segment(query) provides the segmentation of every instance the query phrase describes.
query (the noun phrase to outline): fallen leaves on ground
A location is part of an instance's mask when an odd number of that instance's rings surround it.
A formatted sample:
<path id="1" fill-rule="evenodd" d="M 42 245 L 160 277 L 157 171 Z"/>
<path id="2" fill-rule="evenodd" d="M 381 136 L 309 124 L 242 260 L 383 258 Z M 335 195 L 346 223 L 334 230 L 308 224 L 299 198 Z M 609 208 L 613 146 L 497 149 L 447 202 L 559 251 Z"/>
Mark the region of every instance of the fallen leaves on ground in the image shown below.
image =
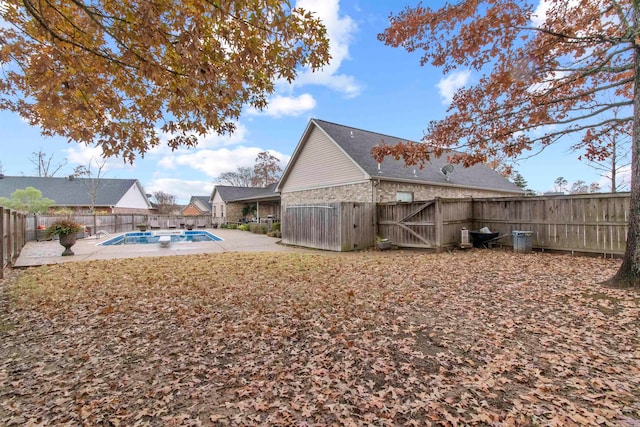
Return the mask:
<path id="1" fill-rule="evenodd" d="M 2 284 L 0 328 L 0 425 L 376 425 L 640 425 L 640 294 L 635 291 L 611 289 L 598 284 L 613 275 L 620 263 L 615 260 L 483 250 L 437 254 L 395 252 L 342 255 L 306 254 L 217 254 L 68 263 L 30 269 Z"/>

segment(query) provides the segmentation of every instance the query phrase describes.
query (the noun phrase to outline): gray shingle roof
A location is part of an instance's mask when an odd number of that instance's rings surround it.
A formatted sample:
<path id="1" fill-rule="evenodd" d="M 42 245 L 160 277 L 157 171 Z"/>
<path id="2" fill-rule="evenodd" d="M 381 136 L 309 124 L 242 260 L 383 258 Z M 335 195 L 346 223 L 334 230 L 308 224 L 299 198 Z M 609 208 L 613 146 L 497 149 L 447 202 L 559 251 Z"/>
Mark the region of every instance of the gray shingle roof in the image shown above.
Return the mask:
<path id="1" fill-rule="evenodd" d="M 208 196 L 191 196 L 189 203 L 190 204 L 195 202 L 199 202 L 200 203 L 204 206 L 210 211 L 211 210 L 210 197 Z"/>
<path id="2" fill-rule="evenodd" d="M 232 186 L 216 185 L 214 188 L 225 202 L 253 199 L 279 198 L 279 193 L 276 192 L 277 183 L 268 185 L 267 187 L 244 187 Z"/>
<path id="3" fill-rule="evenodd" d="M 410 141 L 406 139 L 363 130 L 316 119 L 310 119 L 346 152 L 348 156 L 373 178 L 378 178 L 384 180 L 399 180 L 416 181 L 416 183 L 427 183 L 515 192 L 522 192 L 519 188 L 496 172 L 485 165 L 479 164 L 466 168 L 459 164 L 453 165 L 453 171 L 449 176 L 449 181 L 440 169 L 447 164 L 446 155 L 440 158 L 432 157 L 422 170 L 417 166 L 406 167 L 403 161 L 388 157 L 382 162 L 378 171 L 378 164 L 371 154 L 372 148 L 384 142 L 388 145 Z"/>
<path id="4" fill-rule="evenodd" d="M 90 178 L 78 178 L 70 179 L 66 177 L 39 177 L 17 176 L 4 176 L 0 181 L 0 197 L 10 198 L 11 194 L 17 190 L 33 187 L 41 191 L 43 197 L 51 199 L 59 206 L 91 206 L 91 193 L 95 180 Z M 100 178 L 97 187 L 95 206 L 115 206 L 130 188 L 137 183 L 137 179 L 108 179 Z"/>

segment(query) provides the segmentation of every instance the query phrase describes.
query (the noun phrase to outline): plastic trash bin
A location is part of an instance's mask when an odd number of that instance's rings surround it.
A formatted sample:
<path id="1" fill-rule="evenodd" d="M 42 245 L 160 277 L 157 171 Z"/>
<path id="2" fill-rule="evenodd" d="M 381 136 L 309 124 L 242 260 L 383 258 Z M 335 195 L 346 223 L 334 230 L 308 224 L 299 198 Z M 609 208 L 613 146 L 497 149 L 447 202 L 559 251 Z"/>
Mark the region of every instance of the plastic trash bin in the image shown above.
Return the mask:
<path id="1" fill-rule="evenodd" d="M 513 247 L 515 252 L 519 252 L 524 253 L 532 251 L 532 241 L 533 231 L 512 231 L 513 239 Z"/>

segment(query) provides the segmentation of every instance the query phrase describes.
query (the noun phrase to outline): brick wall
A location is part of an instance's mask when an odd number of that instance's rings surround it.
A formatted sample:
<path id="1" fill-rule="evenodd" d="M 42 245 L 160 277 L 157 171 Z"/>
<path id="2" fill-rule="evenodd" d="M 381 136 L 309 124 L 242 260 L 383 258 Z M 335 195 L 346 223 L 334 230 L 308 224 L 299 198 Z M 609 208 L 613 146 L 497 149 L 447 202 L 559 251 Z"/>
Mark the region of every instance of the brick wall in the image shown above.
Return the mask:
<path id="1" fill-rule="evenodd" d="M 244 203 L 235 203 L 231 202 L 226 204 L 226 209 L 224 221 L 227 222 L 236 222 L 243 218 L 242 210 L 247 205 Z"/>
<path id="2" fill-rule="evenodd" d="M 487 190 L 458 188 L 454 187 L 426 185 L 381 181 L 376 188 L 377 203 L 395 202 L 397 191 L 414 192 L 414 200 L 430 200 L 436 197 L 456 198 L 469 197 L 504 197 L 512 194 Z M 335 201 L 366 202 L 372 202 L 372 187 L 370 182 L 308 190 L 285 193 L 281 193 L 282 205 L 296 205 L 308 203 L 328 202 Z"/>
<path id="3" fill-rule="evenodd" d="M 436 197 L 451 198 L 478 197 L 504 197 L 512 195 L 508 193 L 486 190 L 451 187 L 427 185 L 419 185 L 415 184 L 381 181 L 377 188 L 377 203 L 396 202 L 396 195 L 397 191 L 414 192 L 414 200 L 430 200 Z"/>
<path id="4" fill-rule="evenodd" d="M 372 198 L 371 193 L 371 182 L 363 183 L 315 189 L 298 191 L 289 193 L 281 193 L 281 199 L 282 205 L 291 205 L 311 203 L 338 201 L 365 202 L 371 202 Z"/>
<path id="5" fill-rule="evenodd" d="M 257 214 L 262 218 L 267 218 L 270 214 L 273 218 L 280 219 L 280 202 L 260 202 Z"/>
<path id="6" fill-rule="evenodd" d="M 200 212 L 196 207 L 192 205 L 189 205 L 183 209 L 182 214 L 182 215 L 191 216 L 196 216 L 204 214 Z"/>

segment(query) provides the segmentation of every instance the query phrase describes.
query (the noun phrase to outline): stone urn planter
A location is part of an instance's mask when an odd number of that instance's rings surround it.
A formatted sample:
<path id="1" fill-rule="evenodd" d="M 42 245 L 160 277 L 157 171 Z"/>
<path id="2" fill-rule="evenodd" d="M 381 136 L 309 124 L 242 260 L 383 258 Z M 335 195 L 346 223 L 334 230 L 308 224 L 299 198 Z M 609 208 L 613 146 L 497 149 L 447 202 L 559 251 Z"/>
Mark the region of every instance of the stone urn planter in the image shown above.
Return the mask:
<path id="1" fill-rule="evenodd" d="M 71 249 L 71 248 L 76 242 L 76 233 L 70 233 L 68 234 L 60 234 L 59 237 L 59 241 L 60 243 L 65 249 L 62 254 L 62 256 L 69 256 L 74 255 L 74 253 Z"/>
<path id="2" fill-rule="evenodd" d="M 59 242 L 65 249 L 61 256 L 70 256 L 75 254 L 70 248 L 76 243 L 77 233 L 84 229 L 85 227 L 75 222 L 70 218 L 63 218 L 65 219 L 60 219 L 51 224 L 46 230 L 45 237 L 58 236 L 59 238 Z"/>

